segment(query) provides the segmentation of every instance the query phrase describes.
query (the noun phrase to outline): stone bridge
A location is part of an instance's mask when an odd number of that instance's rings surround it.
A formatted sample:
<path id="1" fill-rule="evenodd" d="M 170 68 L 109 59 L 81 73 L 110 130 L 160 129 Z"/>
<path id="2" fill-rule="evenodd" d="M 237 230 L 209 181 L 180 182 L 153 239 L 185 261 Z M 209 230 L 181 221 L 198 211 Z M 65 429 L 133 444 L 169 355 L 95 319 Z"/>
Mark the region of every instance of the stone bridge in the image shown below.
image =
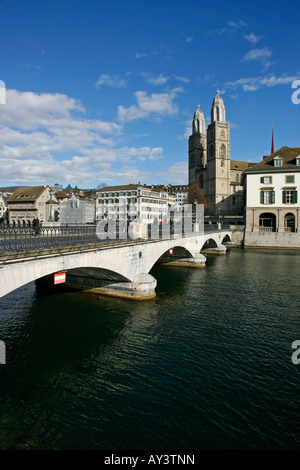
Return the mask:
<path id="1" fill-rule="evenodd" d="M 0 253 L 0 297 L 1 297 L 30 282 L 35 281 L 39 284 L 44 284 L 54 286 L 54 274 L 59 273 L 66 273 L 66 285 L 73 288 L 96 293 L 126 298 L 143 300 L 155 297 L 156 279 L 149 273 L 155 263 L 162 263 L 172 265 L 199 268 L 205 267 L 206 259 L 205 254 L 211 252 L 222 254 L 226 254 L 225 242 L 231 242 L 231 230 L 212 230 L 201 234 L 193 233 L 189 235 L 171 235 L 168 239 L 148 240 L 120 240 L 76 246 L 49 248 L 44 248 L 8 253 Z"/>

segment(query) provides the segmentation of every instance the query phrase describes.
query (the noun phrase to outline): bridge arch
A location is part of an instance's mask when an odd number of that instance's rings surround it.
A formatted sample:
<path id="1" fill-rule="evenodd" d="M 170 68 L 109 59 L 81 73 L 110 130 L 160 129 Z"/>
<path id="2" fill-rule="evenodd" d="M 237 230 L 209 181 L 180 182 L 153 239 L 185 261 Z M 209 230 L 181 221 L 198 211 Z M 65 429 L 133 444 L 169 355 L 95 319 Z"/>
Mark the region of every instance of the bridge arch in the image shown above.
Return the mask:
<path id="1" fill-rule="evenodd" d="M 192 253 L 184 247 L 182 246 L 177 246 L 177 245 L 167 250 L 158 258 L 154 264 L 158 264 L 162 263 L 171 262 L 177 259 L 181 259 L 183 258 L 188 259 L 193 257 Z"/>
<path id="2" fill-rule="evenodd" d="M 231 242 L 231 238 L 230 238 L 229 234 L 226 234 L 223 239 L 222 242 L 222 244 L 229 243 L 227 242 Z"/>
<path id="3" fill-rule="evenodd" d="M 189 245 L 186 240 L 189 239 L 181 239 L 179 240 L 165 240 L 158 244 L 154 244 L 153 247 L 147 246 L 147 250 L 150 250 L 151 253 L 147 255 L 148 261 L 145 267 L 145 272 L 149 273 L 153 267 L 157 262 L 163 263 L 166 262 L 170 262 L 175 259 L 192 259 L 196 253 L 200 253 L 200 246 L 195 252 Z M 169 250 L 174 250 L 172 255 Z"/>
<path id="4" fill-rule="evenodd" d="M 21 263 L 16 264 L 15 262 L 7 263 L 0 271 L 0 297 L 31 282 L 52 276 L 54 273 L 65 272 L 78 273 L 79 269 L 83 275 L 85 269 L 91 269 L 95 273 L 97 269 L 98 275 L 101 273 L 108 275 L 111 279 L 109 280 L 129 282 L 131 279 L 126 270 L 125 263 L 120 262 L 120 259 L 111 256 L 107 256 L 108 253 L 104 251 L 95 252 L 91 251 L 90 252 L 57 256 L 52 256 L 48 258 L 42 258 L 30 259 Z"/>
<path id="5" fill-rule="evenodd" d="M 211 238 L 207 239 L 201 249 L 202 250 L 204 250 L 208 248 L 217 248 L 218 246 L 218 244 L 214 238 Z"/>

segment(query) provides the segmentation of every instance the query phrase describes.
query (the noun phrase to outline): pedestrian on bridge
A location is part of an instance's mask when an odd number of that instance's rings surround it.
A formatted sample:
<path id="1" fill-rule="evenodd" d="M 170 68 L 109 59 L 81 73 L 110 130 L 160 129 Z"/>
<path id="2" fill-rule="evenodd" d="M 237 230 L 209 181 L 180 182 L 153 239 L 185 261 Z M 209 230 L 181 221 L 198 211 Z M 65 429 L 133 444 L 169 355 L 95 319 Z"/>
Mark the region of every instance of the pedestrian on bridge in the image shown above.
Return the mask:
<path id="1" fill-rule="evenodd" d="M 39 224 L 40 226 L 39 221 L 39 220 L 35 215 L 32 223 L 34 232 L 33 233 L 34 235 L 38 235 L 40 229 Z"/>

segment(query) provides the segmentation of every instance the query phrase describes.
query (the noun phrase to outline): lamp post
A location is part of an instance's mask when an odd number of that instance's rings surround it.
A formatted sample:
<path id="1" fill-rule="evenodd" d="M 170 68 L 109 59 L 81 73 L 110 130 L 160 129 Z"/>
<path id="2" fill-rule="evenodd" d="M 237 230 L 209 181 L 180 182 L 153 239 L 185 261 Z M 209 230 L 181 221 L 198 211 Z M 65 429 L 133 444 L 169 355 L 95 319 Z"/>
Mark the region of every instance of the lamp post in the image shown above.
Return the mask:
<path id="1" fill-rule="evenodd" d="M 140 223 L 141 221 L 141 203 L 140 199 L 142 187 L 141 183 L 139 182 L 137 186 L 138 198 L 138 214 L 137 218 Z"/>
<path id="2" fill-rule="evenodd" d="M 49 190 L 50 198 L 50 215 L 48 221 L 49 222 L 53 222 L 52 211 L 52 197 L 54 193 L 54 190 L 52 189 Z"/>

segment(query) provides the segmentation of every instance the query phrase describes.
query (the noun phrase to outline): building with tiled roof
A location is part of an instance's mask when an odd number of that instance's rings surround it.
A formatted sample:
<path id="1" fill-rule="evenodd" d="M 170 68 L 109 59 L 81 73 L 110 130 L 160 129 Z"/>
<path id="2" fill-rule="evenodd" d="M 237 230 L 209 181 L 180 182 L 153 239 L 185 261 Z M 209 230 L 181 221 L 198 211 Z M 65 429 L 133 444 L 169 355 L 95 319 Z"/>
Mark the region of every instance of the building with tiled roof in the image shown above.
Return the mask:
<path id="1" fill-rule="evenodd" d="M 250 168 L 246 169 L 244 173 L 246 198 L 246 232 L 262 232 L 295 233 L 300 232 L 300 205 L 298 193 L 300 188 L 300 147 L 292 148 L 284 146 L 268 156 L 262 158 L 260 162 Z"/>
<path id="2" fill-rule="evenodd" d="M 35 216 L 39 219 L 40 223 L 48 222 L 51 216 L 52 220 L 57 220 L 57 212 L 58 202 L 54 195 L 50 194 L 50 187 L 46 185 L 41 186 L 34 186 L 20 187 L 8 198 L 6 202 L 8 210 L 8 219 L 10 224 L 23 225 L 31 224 Z"/>

